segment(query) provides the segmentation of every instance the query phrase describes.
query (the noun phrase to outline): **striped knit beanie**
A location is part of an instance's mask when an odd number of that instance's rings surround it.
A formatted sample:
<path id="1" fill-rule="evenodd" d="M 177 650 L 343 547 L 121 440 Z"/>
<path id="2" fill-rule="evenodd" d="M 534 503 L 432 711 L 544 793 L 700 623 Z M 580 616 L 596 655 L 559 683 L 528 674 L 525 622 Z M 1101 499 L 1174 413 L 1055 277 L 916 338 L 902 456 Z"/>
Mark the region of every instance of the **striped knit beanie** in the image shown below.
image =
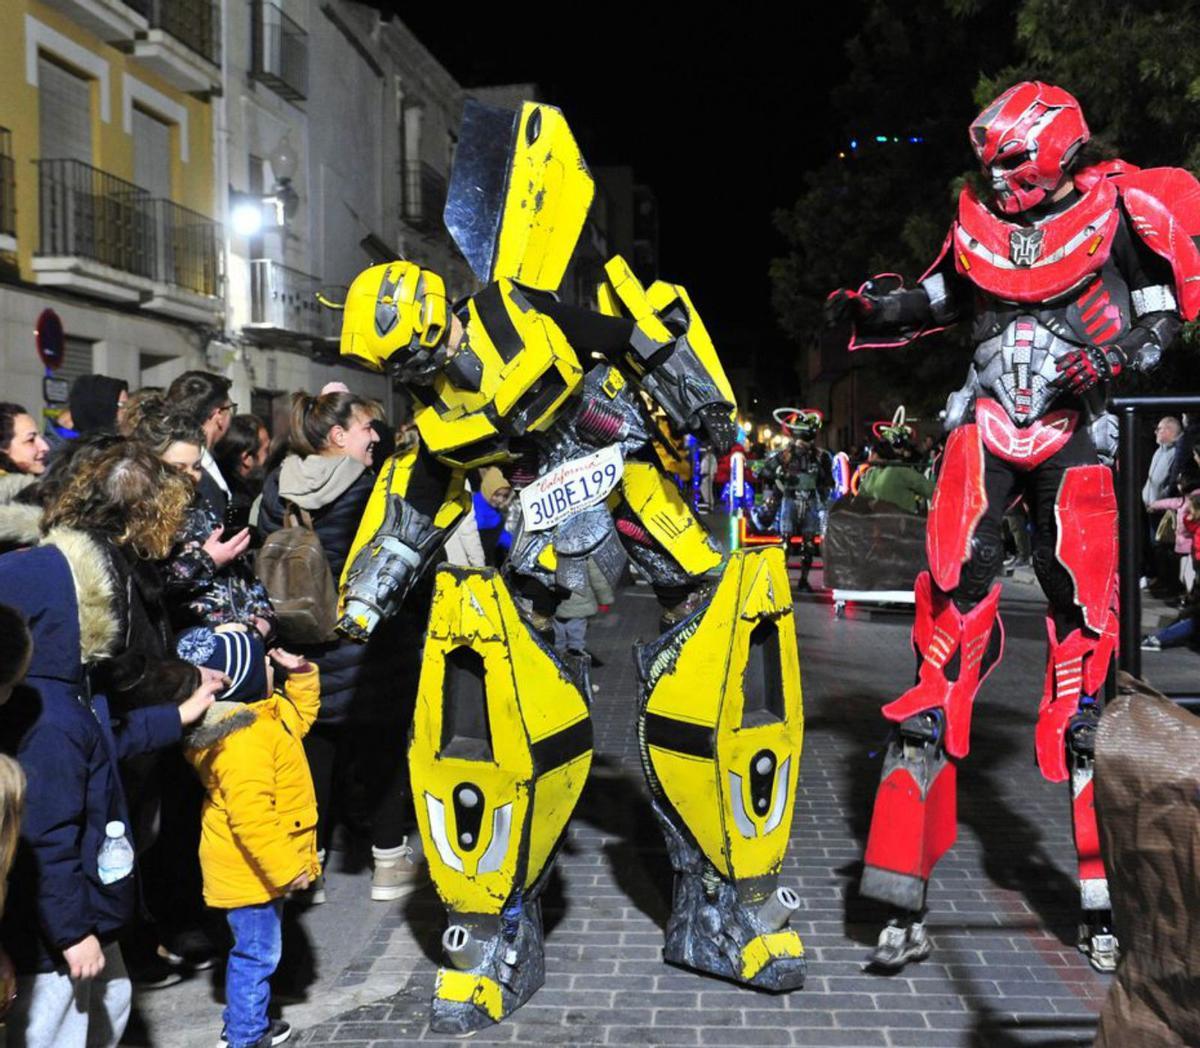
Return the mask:
<path id="1" fill-rule="evenodd" d="M 266 655 L 262 640 L 256 630 L 216 632 L 208 627 L 195 627 L 184 631 L 178 638 L 176 647 L 179 657 L 197 666 L 215 669 L 229 678 L 232 682 L 229 688 L 217 698 L 222 701 L 252 703 L 267 698 L 267 684 Z"/>

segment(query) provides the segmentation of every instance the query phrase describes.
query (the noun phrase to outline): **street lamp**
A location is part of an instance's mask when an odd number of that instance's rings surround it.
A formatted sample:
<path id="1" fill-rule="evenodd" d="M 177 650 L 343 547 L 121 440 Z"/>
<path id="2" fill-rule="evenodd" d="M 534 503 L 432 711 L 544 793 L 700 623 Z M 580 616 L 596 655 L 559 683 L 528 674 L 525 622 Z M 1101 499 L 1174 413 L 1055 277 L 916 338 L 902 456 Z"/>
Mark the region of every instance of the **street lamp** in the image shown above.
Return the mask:
<path id="1" fill-rule="evenodd" d="M 285 132 L 268 157 L 275 180 L 274 192 L 271 196 L 265 197 L 263 203 L 274 205 L 276 213 L 276 224 L 281 227 L 285 226 L 287 221 L 295 215 L 300 198 L 291 184 L 297 169 L 298 161 L 297 154 L 290 140 L 290 132 Z"/>
<path id="2" fill-rule="evenodd" d="M 299 196 L 292 184 L 298 165 L 297 154 L 290 140 L 290 133 L 285 133 L 268 156 L 274 181 L 272 192 L 263 196 L 231 190 L 231 223 L 235 234 L 245 237 L 256 237 L 266 228 L 283 230 L 298 210 Z M 270 220 L 265 220 L 264 211 L 271 207 Z"/>

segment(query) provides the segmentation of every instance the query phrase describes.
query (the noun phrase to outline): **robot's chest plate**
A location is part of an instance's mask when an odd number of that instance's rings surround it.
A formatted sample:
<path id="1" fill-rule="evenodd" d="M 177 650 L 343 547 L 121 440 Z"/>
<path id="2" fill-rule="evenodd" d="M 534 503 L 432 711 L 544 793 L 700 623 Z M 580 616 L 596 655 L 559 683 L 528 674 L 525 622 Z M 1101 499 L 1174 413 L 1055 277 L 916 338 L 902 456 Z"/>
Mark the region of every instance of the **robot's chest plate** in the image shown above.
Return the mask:
<path id="1" fill-rule="evenodd" d="M 469 305 L 465 339 L 430 388 L 417 391 L 424 403 L 414 417 L 426 445 L 445 462 L 462 467 L 471 467 L 504 458 L 509 438 L 547 430 L 563 412 L 582 380 L 584 373 L 573 348 L 551 320 L 535 311 L 516 286 L 502 279 L 471 298 Z"/>
<path id="2" fill-rule="evenodd" d="M 1109 182 L 1101 180 L 1070 208 L 1037 224 L 1023 225 L 1003 220 L 983 204 L 968 187 L 961 194 L 953 242 L 956 270 L 980 289 L 1006 301 L 1022 303 L 1045 302 L 1082 287 L 1106 264 L 1120 220 L 1117 189 Z"/>
<path id="3" fill-rule="evenodd" d="M 1043 416 L 1061 391 L 1053 383 L 1058 374 L 1056 360 L 1075 348 L 1075 344 L 1059 337 L 1034 314 L 1018 314 L 999 335 L 982 342 L 976 349 L 974 363 L 981 392 L 991 396 L 1002 405 L 1012 420 L 1019 425 L 1030 423 Z"/>

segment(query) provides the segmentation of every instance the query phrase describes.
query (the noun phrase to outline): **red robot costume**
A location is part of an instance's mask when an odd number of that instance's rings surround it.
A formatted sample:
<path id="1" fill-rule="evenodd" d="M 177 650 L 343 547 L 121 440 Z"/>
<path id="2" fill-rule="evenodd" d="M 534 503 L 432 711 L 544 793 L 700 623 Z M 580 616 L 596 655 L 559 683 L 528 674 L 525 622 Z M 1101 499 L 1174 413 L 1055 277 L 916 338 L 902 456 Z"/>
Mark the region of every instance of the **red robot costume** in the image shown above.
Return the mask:
<path id="1" fill-rule="evenodd" d="M 1118 160 L 1084 166 L 1079 152 L 1090 136 L 1077 100 L 1062 88 L 1030 81 L 1016 85 L 994 100 L 970 126 L 970 140 L 992 188 L 988 203 L 967 185 L 939 257 L 912 290 L 891 274 L 829 296 L 830 313 L 854 320 L 850 348 L 902 345 L 963 319 L 972 319 L 975 349 L 965 385 L 949 397 L 945 423 L 950 433 L 927 523 L 928 570 L 917 578 L 913 643 L 918 659 L 917 683 L 882 711 L 896 726 L 887 751 L 867 845 L 861 892 L 893 905 L 901 916 L 884 929 L 871 962 L 893 970 L 930 952 L 922 921 L 929 873 L 956 838 L 956 763 L 968 753 L 971 710 L 978 687 L 1002 654 L 1003 632 L 998 613 L 1003 513 L 1017 495 L 1024 494 L 1036 524 L 1033 564 L 1048 601 L 1048 659 L 1035 737 L 1038 767 L 1049 782 L 1070 781 L 1082 903 L 1081 947 L 1102 971 L 1115 966 L 1116 943 L 1109 929 L 1109 902 L 1092 801 L 1092 740 L 1104 680 L 1116 644 L 1116 510 L 1111 469 L 1116 424 L 1104 409 L 1106 385 L 1125 367 L 1148 371 L 1200 307 L 1200 184 L 1180 168 L 1142 170 Z"/>

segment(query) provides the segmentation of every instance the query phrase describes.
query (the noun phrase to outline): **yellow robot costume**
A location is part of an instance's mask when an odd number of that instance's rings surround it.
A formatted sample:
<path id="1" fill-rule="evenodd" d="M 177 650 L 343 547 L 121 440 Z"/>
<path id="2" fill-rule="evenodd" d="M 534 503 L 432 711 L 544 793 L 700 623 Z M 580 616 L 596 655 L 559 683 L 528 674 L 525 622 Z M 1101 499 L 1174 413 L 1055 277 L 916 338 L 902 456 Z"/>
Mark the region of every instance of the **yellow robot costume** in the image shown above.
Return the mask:
<path id="1" fill-rule="evenodd" d="M 591 765 L 588 658 L 557 656 L 545 635 L 558 602 L 584 581 L 589 558 L 615 583 L 630 557 L 650 580 L 664 609 L 661 636 L 634 651 L 643 692 L 637 727 L 654 811 L 664 829 L 676 877 L 665 959 L 765 990 L 795 989 L 804 983 L 803 946 L 787 922 L 799 899 L 776 883 L 790 833 L 802 740 L 802 698 L 792 610 L 782 552 L 776 548 L 723 555 L 657 464 L 654 407 L 677 434 L 698 433 L 721 449 L 733 441 L 734 398 L 710 339 L 684 288 L 660 282 L 644 287 L 619 257 L 607 264 L 598 313 L 562 304 L 554 295 L 579 237 L 593 194 L 593 182 L 560 111 L 528 102 L 516 113 L 467 102 L 445 214 L 448 229 L 485 288 L 450 308 L 441 278 L 409 261 L 375 266 L 356 277 L 345 304 L 341 352 L 402 379 L 412 393 L 423 449 L 408 463 L 387 464 L 358 533 L 343 579 L 343 631 L 363 639 L 395 609 L 461 512 L 462 471 L 500 462 L 520 489 L 520 511 L 503 580 L 495 571 L 444 567 L 436 575 L 409 756 L 415 804 L 433 881 L 450 914 L 431 1021 L 438 1032 L 466 1032 L 500 1020 L 526 1001 L 545 978 L 539 894 Z M 426 504 L 413 506 L 412 478 L 428 458 L 447 473 L 424 467 Z"/>

